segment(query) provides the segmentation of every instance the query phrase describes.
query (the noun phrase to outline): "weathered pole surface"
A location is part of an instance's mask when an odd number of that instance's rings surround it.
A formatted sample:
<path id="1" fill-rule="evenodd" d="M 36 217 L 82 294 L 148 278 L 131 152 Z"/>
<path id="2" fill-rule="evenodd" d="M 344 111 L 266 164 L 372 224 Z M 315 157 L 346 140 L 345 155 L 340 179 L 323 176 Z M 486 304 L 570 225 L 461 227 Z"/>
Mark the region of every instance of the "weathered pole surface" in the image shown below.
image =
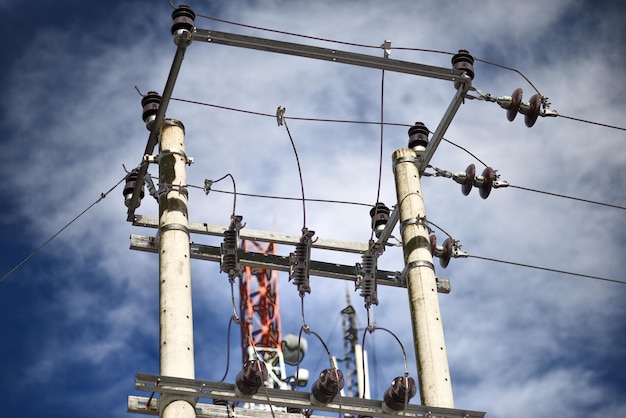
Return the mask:
<path id="1" fill-rule="evenodd" d="M 184 126 L 179 120 L 166 119 L 162 126 L 160 136 L 159 175 L 159 241 L 160 331 L 160 375 L 195 379 L 190 259 L 190 241 L 188 227 L 188 201 L 186 171 L 187 160 L 184 142 Z M 195 418 L 195 411 L 189 400 L 174 397 L 163 396 L 160 401 L 160 413 L 163 418 Z"/>
<path id="2" fill-rule="evenodd" d="M 397 149 L 393 154 L 394 171 L 397 197 L 400 214 L 400 225 L 406 271 L 407 286 L 418 369 L 421 400 L 423 405 L 450 408 L 454 408 L 453 396 L 437 290 L 436 279 L 429 240 L 429 231 L 426 223 L 425 208 L 421 188 L 419 169 L 416 163 L 416 152 L 408 148 Z"/>

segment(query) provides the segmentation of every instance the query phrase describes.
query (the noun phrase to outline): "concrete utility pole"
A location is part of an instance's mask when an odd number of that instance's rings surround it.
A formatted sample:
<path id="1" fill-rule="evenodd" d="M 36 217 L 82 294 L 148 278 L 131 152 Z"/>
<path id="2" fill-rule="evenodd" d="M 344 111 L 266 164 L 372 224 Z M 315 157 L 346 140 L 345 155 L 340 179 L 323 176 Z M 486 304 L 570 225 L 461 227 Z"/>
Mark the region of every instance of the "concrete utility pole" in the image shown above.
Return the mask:
<path id="1" fill-rule="evenodd" d="M 190 261 L 190 242 L 188 226 L 188 200 L 186 172 L 187 158 L 185 152 L 183 123 L 174 119 L 166 119 L 162 125 L 160 137 L 159 172 L 159 239 L 160 325 L 160 374 L 166 376 L 195 379 Z M 192 405 L 193 399 L 187 400 L 183 397 L 163 394 L 160 401 L 160 416 L 167 418 L 195 418 L 196 414 Z"/>
<path id="2" fill-rule="evenodd" d="M 454 408 L 454 404 L 442 322 L 439 305 L 434 267 L 430 251 L 429 234 L 426 222 L 425 210 L 421 186 L 417 155 L 413 149 L 403 148 L 395 151 L 392 156 L 396 187 L 396 191 L 400 214 L 400 225 L 407 276 L 407 284 L 418 371 L 421 400 L 423 405 L 450 408 Z"/>

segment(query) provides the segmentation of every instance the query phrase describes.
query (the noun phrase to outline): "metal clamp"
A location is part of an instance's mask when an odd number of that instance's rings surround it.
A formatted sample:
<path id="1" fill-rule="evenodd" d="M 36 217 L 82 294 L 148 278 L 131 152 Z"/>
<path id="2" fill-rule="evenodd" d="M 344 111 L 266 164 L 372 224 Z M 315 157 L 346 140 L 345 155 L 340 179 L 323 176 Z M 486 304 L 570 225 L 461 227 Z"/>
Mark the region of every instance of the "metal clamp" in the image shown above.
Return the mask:
<path id="1" fill-rule="evenodd" d="M 419 164 L 421 159 L 418 157 L 413 158 L 415 157 L 402 156 L 404 157 L 400 157 L 393 161 L 393 168 L 394 172 L 397 165 L 404 163 L 408 163 L 407 162 L 415 164 Z"/>
<path id="2" fill-rule="evenodd" d="M 158 231 L 158 235 L 160 236 L 165 232 L 172 230 L 175 230 L 182 231 L 188 235 L 189 236 L 190 236 L 190 232 L 188 227 L 182 224 L 176 223 L 172 223 L 161 226 Z"/>
<path id="3" fill-rule="evenodd" d="M 180 150 L 163 150 L 157 155 L 145 154 L 143 157 L 143 161 L 147 163 L 154 163 L 158 164 L 161 158 L 170 155 L 178 155 L 182 157 L 187 165 L 191 166 L 194 162 L 194 159 L 192 157 L 188 157 L 184 151 Z"/>
<path id="4" fill-rule="evenodd" d="M 424 217 L 415 217 L 406 219 L 400 222 L 400 228 L 401 234 L 402 234 L 405 228 L 410 225 L 425 226 L 430 232 L 430 229 L 427 224 L 425 215 Z"/>
<path id="5" fill-rule="evenodd" d="M 425 260 L 416 260 L 408 263 L 405 267 L 404 271 L 407 273 L 414 268 L 419 267 L 426 267 L 431 269 L 434 270 L 435 268 L 434 264 L 432 262 Z"/>
<path id="6" fill-rule="evenodd" d="M 402 271 L 397 277 L 400 283 L 406 284 L 407 282 L 406 278 L 409 271 L 417 267 L 426 267 L 432 269 L 434 272 L 435 268 L 433 263 L 429 261 L 425 260 L 414 260 L 416 261 L 409 262 Z"/>
<path id="7" fill-rule="evenodd" d="M 160 199 L 164 194 L 165 194 L 169 192 L 169 191 L 176 190 L 181 194 L 185 196 L 188 200 L 188 190 L 187 185 L 183 185 L 159 184 L 158 191 L 158 195 Z"/>

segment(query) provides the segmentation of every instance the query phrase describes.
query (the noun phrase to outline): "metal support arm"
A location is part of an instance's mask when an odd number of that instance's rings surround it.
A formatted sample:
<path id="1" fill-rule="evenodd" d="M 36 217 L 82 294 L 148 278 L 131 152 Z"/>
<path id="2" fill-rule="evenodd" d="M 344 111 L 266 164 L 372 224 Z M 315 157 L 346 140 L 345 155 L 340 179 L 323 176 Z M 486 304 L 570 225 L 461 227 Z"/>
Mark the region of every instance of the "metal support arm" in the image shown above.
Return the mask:
<path id="1" fill-rule="evenodd" d="M 202 398 L 235 402 L 253 402 L 257 404 L 270 404 L 275 407 L 285 407 L 332 412 L 346 415 L 361 416 L 372 416 L 388 418 L 394 418 L 398 416 L 386 413 L 382 408 L 382 401 L 358 398 L 341 397 L 324 406 L 315 406 L 311 404 L 309 392 L 265 388 L 255 395 L 245 398 L 236 394 L 233 384 L 144 374 L 136 374 L 136 389 L 141 391 L 190 396 L 198 399 Z M 409 404 L 403 415 L 417 417 L 468 418 L 483 418 L 486 414 L 483 412 Z M 156 410 L 152 406 L 148 408 L 132 396 L 129 400 L 129 412 L 135 412 L 156 415 Z M 267 411 L 260 411 L 259 417 L 267 416 Z M 196 410 L 200 409 L 196 404 Z M 202 410 L 206 409 L 204 404 Z"/>
<path id="2" fill-rule="evenodd" d="M 288 42 L 202 29 L 196 29 L 193 34 L 192 40 L 271 52 L 316 59 L 353 65 L 432 78 L 445 80 L 463 84 L 470 84 L 471 80 L 464 75 L 464 71 L 415 63 L 368 55 Z"/>

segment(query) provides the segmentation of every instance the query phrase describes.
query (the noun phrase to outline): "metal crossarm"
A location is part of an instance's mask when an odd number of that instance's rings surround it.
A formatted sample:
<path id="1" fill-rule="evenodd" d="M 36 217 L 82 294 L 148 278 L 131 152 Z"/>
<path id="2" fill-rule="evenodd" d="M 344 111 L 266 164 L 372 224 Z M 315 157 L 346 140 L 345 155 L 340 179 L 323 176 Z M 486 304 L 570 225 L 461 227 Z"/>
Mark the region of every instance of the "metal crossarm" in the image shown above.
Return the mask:
<path id="1" fill-rule="evenodd" d="M 241 265 L 278 271 L 289 272 L 290 266 L 289 257 L 270 254 L 264 254 L 239 250 L 238 255 Z M 310 274 L 313 276 L 340 279 L 355 282 L 357 278 L 355 266 L 310 260 Z M 192 259 L 196 259 L 216 262 L 220 262 L 220 247 L 200 244 L 191 242 L 190 247 L 190 255 Z M 157 253 L 156 241 L 154 237 L 132 234 L 130 238 L 130 249 L 146 252 Z M 378 284 L 396 287 L 406 287 L 406 283 L 402 278 L 401 272 L 393 271 L 377 270 L 377 278 Z M 439 293 L 450 293 L 450 285 L 448 279 L 437 279 L 437 288 Z"/>
<path id="2" fill-rule="evenodd" d="M 372 416 L 388 418 L 395 418 L 399 416 L 386 413 L 383 409 L 381 400 L 375 400 L 347 397 L 339 397 L 329 404 L 322 406 L 315 406 L 311 404 L 309 392 L 264 388 L 255 395 L 248 397 L 243 397 L 236 394 L 234 384 L 143 374 L 137 374 L 135 386 L 137 390 L 149 392 L 174 395 L 182 397 L 191 397 L 197 399 L 210 399 L 231 402 L 252 402 L 256 404 L 272 405 L 274 407 L 282 407 L 331 412 L 347 415 L 360 416 Z M 472 418 L 481 418 L 485 417 L 485 412 L 474 411 L 409 404 L 402 414 L 413 417 Z M 158 409 L 151 405 L 147 406 L 134 397 L 129 397 L 129 411 L 147 414 L 156 415 Z M 257 411 L 257 416 L 267 416 L 267 411 Z"/>
<path id="3" fill-rule="evenodd" d="M 271 52 L 316 59 L 359 66 L 426 77 L 450 81 L 463 84 L 470 84 L 471 80 L 464 75 L 464 71 L 447 68 L 433 66 L 345 51 L 288 42 L 203 29 L 195 29 L 192 36 L 192 40 Z"/>

